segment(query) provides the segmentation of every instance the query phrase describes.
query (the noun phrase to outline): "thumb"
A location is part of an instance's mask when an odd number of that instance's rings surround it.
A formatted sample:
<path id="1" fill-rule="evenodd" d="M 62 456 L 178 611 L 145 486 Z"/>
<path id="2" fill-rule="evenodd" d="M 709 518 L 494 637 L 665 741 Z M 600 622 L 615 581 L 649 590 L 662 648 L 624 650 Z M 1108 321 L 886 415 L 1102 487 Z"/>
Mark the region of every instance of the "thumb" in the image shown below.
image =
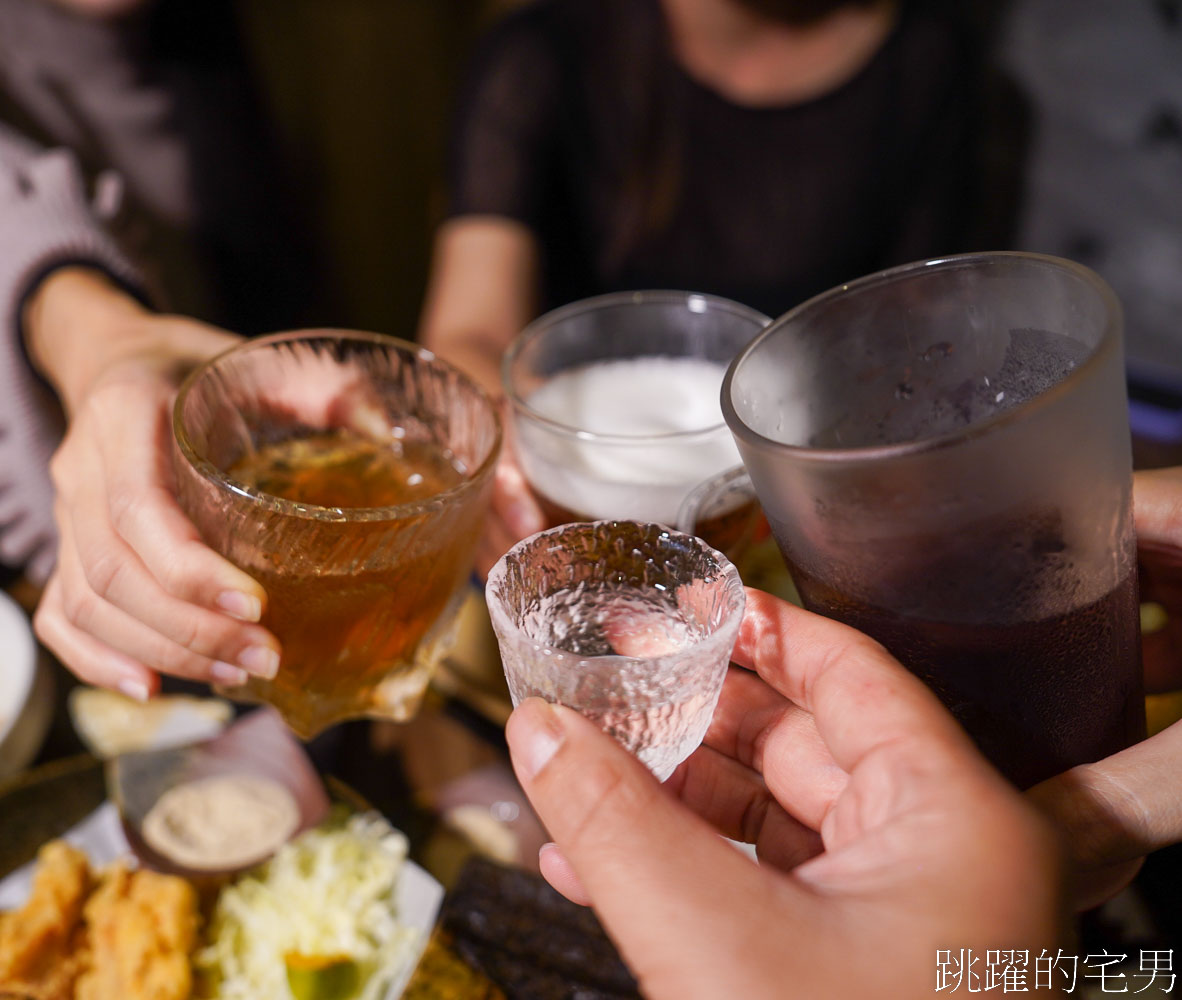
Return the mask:
<path id="1" fill-rule="evenodd" d="M 810 908 L 805 892 L 777 873 L 766 872 L 721 839 L 717 832 L 662 790 L 655 778 L 632 756 L 575 711 L 530 698 L 516 709 L 505 728 L 513 765 L 528 797 L 581 883 L 600 918 L 649 996 L 722 996 L 735 987 L 737 957 L 751 950 L 752 935 L 765 933 L 768 907 L 778 908 L 781 931 L 790 936 L 793 917 L 807 922 Z M 792 907 L 784 906 L 785 896 L 796 898 Z"/>
<path id="2" fill-rule="evenodd" d="M 1153 851 L 1182 841 L 1182 803 L 1178 799 L 1174 777 L 1182 760 L 1182 721 L 1156 735 L 1099 762 L 1080 765 L 1035 786 L 1026 793 L 1028 798 L 1064 832 L 1074 869 L 1076 909 L 1088 909 L 1113 896 L 1135 875 L 1143 857 Z"/>

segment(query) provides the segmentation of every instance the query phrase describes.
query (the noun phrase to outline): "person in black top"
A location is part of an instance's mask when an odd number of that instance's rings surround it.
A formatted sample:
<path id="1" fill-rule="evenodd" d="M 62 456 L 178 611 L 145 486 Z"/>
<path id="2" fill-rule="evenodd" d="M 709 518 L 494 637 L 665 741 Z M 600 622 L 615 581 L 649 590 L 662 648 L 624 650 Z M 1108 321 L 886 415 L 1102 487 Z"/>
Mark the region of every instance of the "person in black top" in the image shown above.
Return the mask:
<path id="1" fill-rule="evenodd" d="M 480 46 L 458 106 L 450 155 L 448 219 L 439 231 L 435 272 L 424 318 L 424 340 L 498 389 L 496 366 L 510 339 L 533 313 L 598 293 L 639 288 L 677 288 L 725 295 L 774 316 L 831 286 L 892 264 L 964 250 L 972 180 L 973 53 L 969 37 L 938 7 L 922 3 L 755 0 L 540 0 L 503 19 Z"/>
<path id="2" fill-rule="evenodd" d="M 724 295 L 773 316 L 832 286 L 885 266 L 963 250 L 972 199 L 974 74 L 972 38 L 940 3 L 906 0 L 535 0 L 498 23 L 479 47 L 459 101 L 450 156 L 449 215 L 439 230 L 419 340 L 500 394 L 500 358 L 514 337 L 537 312 L 599 293 L 640 288 L 671 288 Z M 502 462 L 485 565 L 516 540 L 543 527 L 540 513 L 511 459 Z"/>

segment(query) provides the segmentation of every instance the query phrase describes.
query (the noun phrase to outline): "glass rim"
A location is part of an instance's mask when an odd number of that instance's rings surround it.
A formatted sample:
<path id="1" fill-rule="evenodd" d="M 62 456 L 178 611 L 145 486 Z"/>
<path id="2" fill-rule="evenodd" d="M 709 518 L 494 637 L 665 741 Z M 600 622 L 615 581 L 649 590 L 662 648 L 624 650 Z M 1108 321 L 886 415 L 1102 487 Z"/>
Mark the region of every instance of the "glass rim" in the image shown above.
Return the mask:
<path id="1" fill-rule="evenodd" d="M 659 523 L 616 518 L 567 523 L 543 530 L 518 541 L 495 562 L 486 577 L 484 591 L 490 617 L 495 624 L 513 636 L 537 646 L 536 641 L 513 620 L 500 596 L 500 589 L 506 577 L 510 558 L 548 538 L 554 538 L 574 532 L 589 533 L 599 529 L 627 525 L 659 531 L 658 537 L 678 540 L 700 552 L 704 552 L 719 566 L 716 578 L 722 581 L 730 601 L 738 605 L 716 629 L 700 639 L 661 656 L 649 657 L 628 656 L 617 653 L 589 656 L 558 647 L 549 646 L 535 648 L 539 658 L 552 661 L 568 657 L 575 663 L 589 663 L 623 667 L 645 664 L 702 649 L 727 638 L 728 632 L 734 630 L 728 641 L 733 642 L 740 627 L 746 604 L 746 591 L 737 566 L 721 552 L 699 537 Z"/>
<path id="2" fill-rule="evenodd" d="M 792 454 L 800 461 L 833 464 L 883 460 L 919 454 L 983 436 L 1029 416 L 1031 412 L 1053 404 L 1079 382 L 1088 378 L 1119 349 L 1122 312 L 1118 297 L 1106 281 L 1091 268 L 1060 256 L 1024 251 L 985 251 L 923 259 L 881 270 L 834 287 L 806 300 L 777 318 L 734 358 L 724 377 L 721 400 L 724 417 L 733 434 L 745 444 L 761 449 Z M 777 441 L 753 429 L 739 416 L 732 401 L 732 390 L 739 368 L 771 337 L 803 315 L 835 299 L 932 269 L 951 270 L 1007 259 L 1039 265 L 1073 275 L 1096 294 L 1104 312 L 1103 330 L 1098 344 L 1084 360 L 1053 385 L 1025 401 L 974 422 L 965 427 L 912 441 L 842 448 L 819 448 Z"/>
<path id="3" fill-rule="evenodd" d="M 754 486 L 751 481 L 749 473 L 744 464 L 738 464 L 721 471 L 701 481 L 690 490 L 681 501 L 675 524 L 679 532 L 692 534 L 697 520 L 697 515 L 705 500 L 712 498 L 725 489 L 742 489 L 745 483 L 751 497 L 755 498 Z"/>
<path id="4" fill-rule="evenodd" d="M 758 337 L 772 322 L 771 318 L 750 307 L 731 299 L 713 294 L 671 289 L 646 289 L 607 293 L 578 300 L 553 309 L 532 320 L 514 339 L 502 357 L 501 378 L 505 398 L 515 413 L 557 435 L 581 441 L 624 446 L 647 446 L 666 442 L 687 443 L 715 435 L 727 426 L 725 420 L 702 428 L 642 435 L 591 431 L 548 417 L 529 406 L 516 389 L 512 375 L 512 367 L 524 349 L 554 327 L 576 316 L 626 305 L 645 304 L 686 305 L 690 312 L 720 311 L 760 324 L 753 337 Z"/>
<path id="5" fill-rule="evenodd" d="M 232 346 L 205 360 L 186 376 L 179 387 L 173 406 L 171 423 L 174 443 L 189 466 L 206 482 L 276 513 L 313 520 L 351 523 L 404 520 L 440 509 L 455 498 L 474 489 L 490 476 L 497 462 L 503 438 L 503 427 L 498 408 L 487 391 L 463 371 L 420 345 L 390 335 L 373 332 L 330 328 L 309 328 L 254 337 Z M 487 454 L 478 466 L 454 485 L 429 497 L 400 504 L 375 507 L 333 507 L 298 502 L 258 490 L 234 479 L 197 452 L 184 425 L 182 411 L 185 399 L 200 380 L 227 358 L 293 341 L 349 341 L 366 342 L 390 348 L 401 356 L 418 362 L 437 365 L 454 373 L 487 408 L 493 420 L 494 434 Z"/>

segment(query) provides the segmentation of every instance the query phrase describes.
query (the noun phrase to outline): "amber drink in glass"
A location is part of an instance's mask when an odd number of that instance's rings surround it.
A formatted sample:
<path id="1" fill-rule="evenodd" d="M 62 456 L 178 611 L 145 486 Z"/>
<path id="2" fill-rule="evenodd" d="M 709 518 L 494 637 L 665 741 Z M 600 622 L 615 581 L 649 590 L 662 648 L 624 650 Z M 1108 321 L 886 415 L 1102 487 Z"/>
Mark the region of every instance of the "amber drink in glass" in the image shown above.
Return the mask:
<path id="1" fill-rule="evenodd" d="M 478 387 L 458 371 L 411 344 L 375 334 L 315 330 L 256 339 L 217 357 L 193 373 L 180 390 L 173 415 L 179 499 L 207 544 L 255 577 L 268 593 L 263 622 L 282 642 L 282 662 L 274 680 L 255 679 L 225 694 L 274 704 L 297 734 L 308 738 L 335 721 L 362 714 L 403 720 L 414 714 L 434 666 L 447 647 L 451 621 L 470 573 L 489 498 L 502 433 L 494 405 Z"/>

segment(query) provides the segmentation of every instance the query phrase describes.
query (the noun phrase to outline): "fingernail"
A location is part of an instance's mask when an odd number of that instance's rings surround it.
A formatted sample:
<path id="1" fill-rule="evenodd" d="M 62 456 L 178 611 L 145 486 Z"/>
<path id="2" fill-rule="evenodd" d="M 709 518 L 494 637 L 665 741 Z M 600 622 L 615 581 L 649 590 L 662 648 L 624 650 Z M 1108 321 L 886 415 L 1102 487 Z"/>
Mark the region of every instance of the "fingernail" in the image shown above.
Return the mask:
<path id="1" fill-rule="evenodd" d="M 506 727 L 506 736 L 521 778 L 532 779 L 542 770 L 562 744 L 564 737 L 562 726 L 552 706 L 540 699 L 529 698 L 514 711 Z"/>
<path id="2" fill-rule="evenodd" d="M 240 620 L 248 622 L 256 622 L 260 620 L 262 611 L 261 602 L 257 597 L 239 591 L 227 590 L 217 596 L 215 603 L 219 609 Z"/>
<path id="3" fill-rule="evenodd" d="M 274 678 L 278 671 L 280 662 L 280 654 L 273 649 L 265 646 L 252 646 L 245 649 L 238 657 L 238 663 L 249 672 L 265 679 Z"/>
<path id="4" fill-rule="evenodd" d="M 117 682 L 116 686 L 118 691 L 127 697 L 139 702 L 146 702 L 149 698 L 149 690 L 147 684 L 141 681 L 129 679 L 124 679 Z"/>
<path id="5" fill-rule="evenodd" d="M 210 668 L 210 677 L 215 683 L 231 687 L 240 686 L 246 682 L 249 676 L 247 672 L 241 668 L 221 661 L 215 661 Z"/>

